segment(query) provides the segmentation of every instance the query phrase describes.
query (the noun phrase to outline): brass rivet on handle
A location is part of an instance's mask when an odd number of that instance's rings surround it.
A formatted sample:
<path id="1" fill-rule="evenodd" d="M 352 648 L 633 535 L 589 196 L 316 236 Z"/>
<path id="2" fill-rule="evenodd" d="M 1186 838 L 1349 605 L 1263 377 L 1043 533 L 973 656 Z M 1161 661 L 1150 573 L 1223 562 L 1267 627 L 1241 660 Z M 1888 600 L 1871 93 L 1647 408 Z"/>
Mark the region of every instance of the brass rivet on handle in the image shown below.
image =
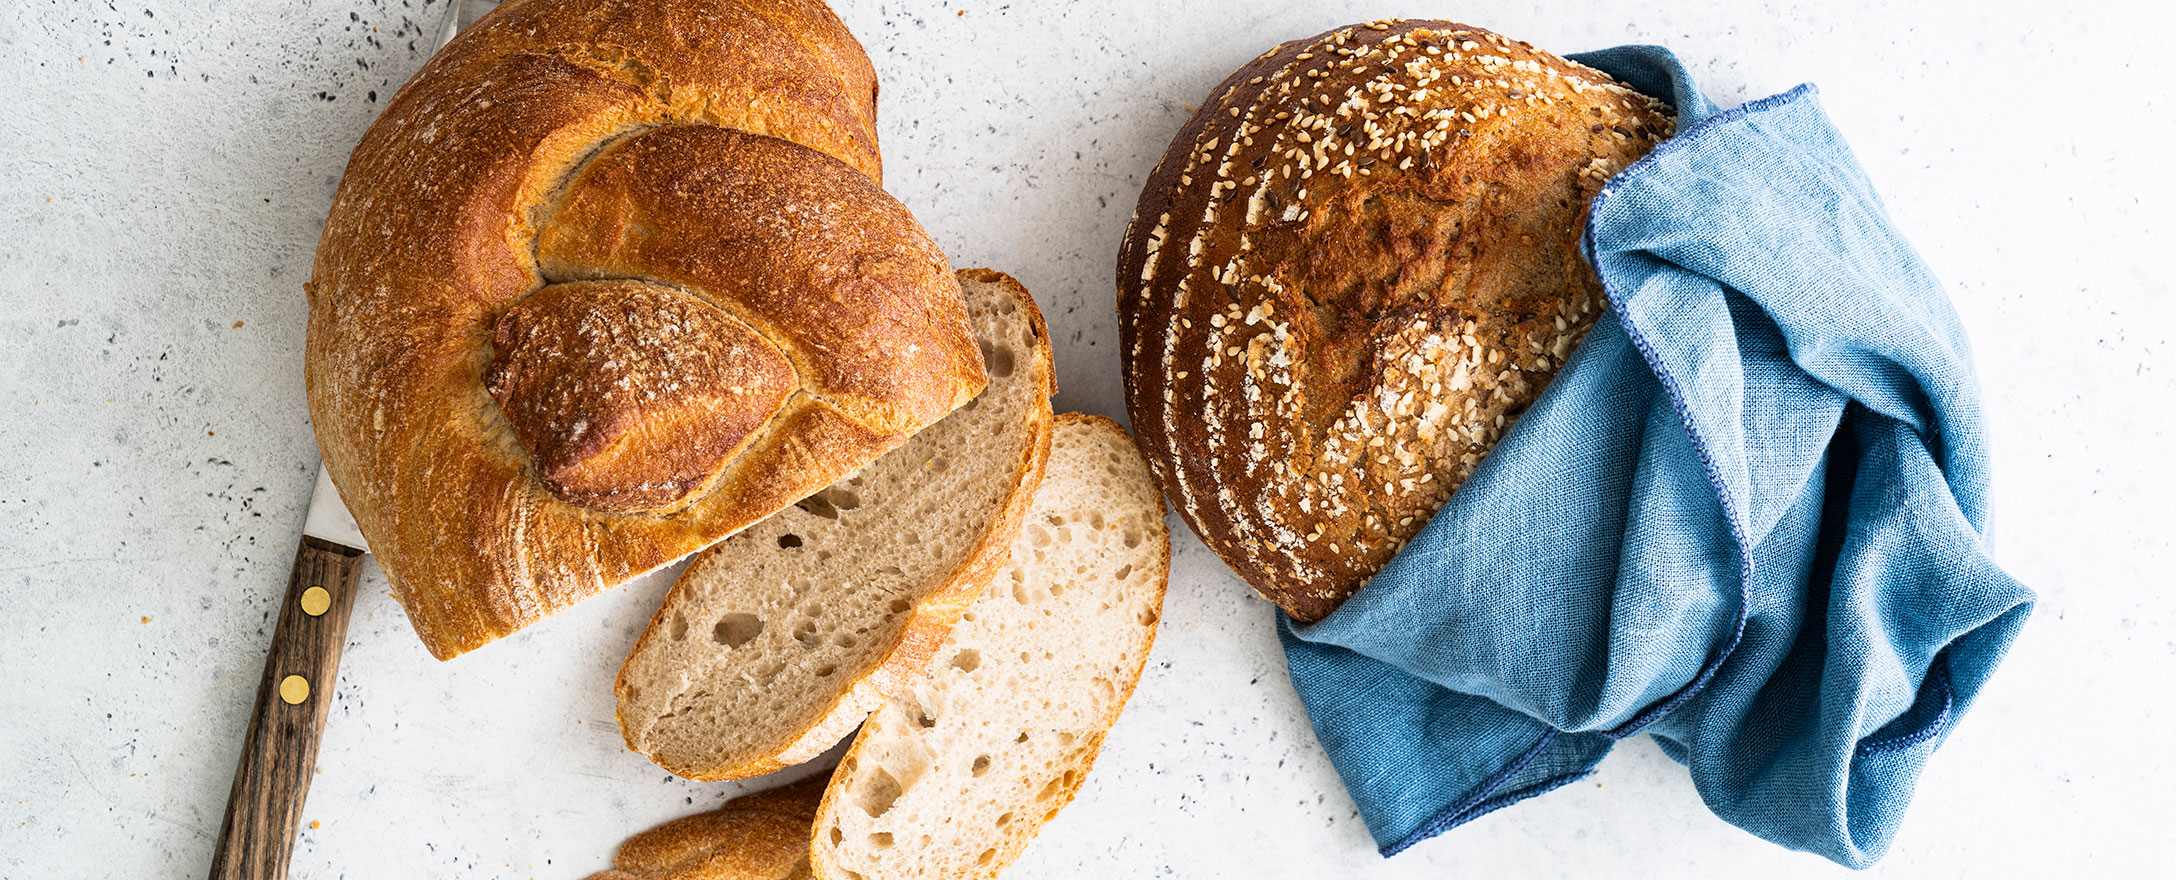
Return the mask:
<path id="1" fill-rule="evenodd" d="M 282 700 L 291 705 L 299 705 L 309 698 L 310 685 L 307 679 L 300 675 L 291 674 L 283 678 L 279 686 L 279 694 Z"/>
<path id="2" fill-rule="evenodd" d="M 311 586 L 300 596 L 300 604 L 303 611 L 308 615 L 314 617 L 323 615 L 329 609 L 331 602 L 331 595 L 323 586 Z"/>

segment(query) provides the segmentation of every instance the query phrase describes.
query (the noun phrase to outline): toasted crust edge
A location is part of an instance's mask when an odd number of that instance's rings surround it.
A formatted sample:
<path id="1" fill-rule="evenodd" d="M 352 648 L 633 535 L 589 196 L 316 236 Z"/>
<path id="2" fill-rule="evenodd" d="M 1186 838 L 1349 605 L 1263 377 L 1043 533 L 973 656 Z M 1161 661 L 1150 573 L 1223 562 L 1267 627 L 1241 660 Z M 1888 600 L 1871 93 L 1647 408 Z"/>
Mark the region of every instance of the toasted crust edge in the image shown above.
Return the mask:
<path id="1" fill-rule="evenodd" d="M 805 853 L 797 861 L 778 857 L 795 852 L 790 840 L 772 836 L 781 824 L 811 823 L 827 781 L 825 773 L 806 779 L 738 797 L 717 808 L 673 819 L 631 835 L 617 847 L 610 868 L 588 876 L 585 880 L 691 880 L 729 877 L 751 880 L 806 876 Z M 729 819 L 744 817 L 751 821 L 727 834 L 717 826 Z M 760 840 L 742 838 L 743 832 L 763 836 Z"/>

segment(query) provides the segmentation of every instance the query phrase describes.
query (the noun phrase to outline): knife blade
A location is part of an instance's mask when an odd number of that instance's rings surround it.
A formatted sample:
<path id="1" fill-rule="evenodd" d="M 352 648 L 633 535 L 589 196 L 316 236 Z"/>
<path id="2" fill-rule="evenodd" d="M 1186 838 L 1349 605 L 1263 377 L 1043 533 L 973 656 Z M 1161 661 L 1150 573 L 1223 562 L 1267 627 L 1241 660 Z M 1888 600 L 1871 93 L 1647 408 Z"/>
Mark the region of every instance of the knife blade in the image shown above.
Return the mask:
<path id="1" fill-rule="evenodd" d="M 302 534 L 365 553 L 369 552 L 367 542 L 331 480 L 328 470 L 321 464 L 306 515 Z"/>
<path id="2" fill-rule="evenodd" d="M 266 661 L 210 869 L 211 880 L 284 880 L 288 875 L 296 831 L 314 771 L 319 743 L 334 693 L 339 662 L 367 543 L 321 462 Z M 440 48 L 495 4 L 449 0 L 436 32 Z"/>

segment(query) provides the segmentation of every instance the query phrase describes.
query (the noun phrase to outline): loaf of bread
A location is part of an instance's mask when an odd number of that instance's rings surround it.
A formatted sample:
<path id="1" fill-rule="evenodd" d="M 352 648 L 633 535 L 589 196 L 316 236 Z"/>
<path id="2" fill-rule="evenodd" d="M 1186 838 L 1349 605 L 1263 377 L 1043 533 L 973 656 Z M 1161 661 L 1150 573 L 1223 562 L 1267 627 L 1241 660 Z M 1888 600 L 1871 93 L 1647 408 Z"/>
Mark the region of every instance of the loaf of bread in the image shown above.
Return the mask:
<path id="1" fill-rule="evenodd" d="M 1384 21 L 1342 28 L 1275 47 L 1227 78 L 1179 133 L 1144 188 L 1117 264 L 1127 403 L 1138 439 L 1166 493 L 1198 535 L 1259 592 L 1302 621 L 1322 618 L 1375 573 L 1436 511 L 1558 369 L 1603 308 L 1597 281 L 1576 250 L 1588 202 L 1606 180 L 1673 130 L 1667 108 L 1596 71 L 1478 28 L 1441 21 Z"/>
<path id="2" fill-rule="evenodd" d="M 618 849 L 611 869 L 591 875 L 587 880 L 803 880 L 812 876 L 809 870 L 810 830 L 829 777 L 821 774 L 806 780 L 734 799 L 719 809 L 674 820 L 631 837 Z"/>
<path id="3" fill-rule="evenodd" d="M 584 597 L 680 559 L 837 481 L 974 397 L 985 380 L 948 261 L 907 211 L 880 188 L 872 66 L 850 32 L 819 0 L 525 0 L 502 5 L 440 52 L 393 100 L 354 152 L 326 222 L 311 283 L 306 367 L 311 416 L 327 468 L 428 650 L 443 659 L 477 647 Z"/>
<path id="4" fill-rule="evenodd" d="M 847 736 L 875 708 L 883 692 L 899 693 L 922 670 L 950 627 L 1008 557 L 1009 544 L 1042 476 L 1051 441 L 1053 368 L 1047 332 L 1032 296 L 1012 278 L 985 269 L 959 273 L 990 383 L 981 396 L 849 478 L 705 551 L 682 573 L 625 663 L 617 681 L 618 717 L 628 745 L 680 776 L 737 779 L 808 761 Z"/>
<path id="5" fill-rule="evenodd" d="M 902 699 L 888 700 L 869 718 L 835 772 L 817 818 L 811 864 L 817 877 L 844 880 L 981 878 L 996 876 L 1077 791 L 1140 676 L 1156 632 L 1171 556 L 1158 489 L 1124 430 L 1106 418 L 1067 414 L 1058 417 L 1045 479 L 1010 546 L 1010 563 L 968 612 L 923 675 Z"/>

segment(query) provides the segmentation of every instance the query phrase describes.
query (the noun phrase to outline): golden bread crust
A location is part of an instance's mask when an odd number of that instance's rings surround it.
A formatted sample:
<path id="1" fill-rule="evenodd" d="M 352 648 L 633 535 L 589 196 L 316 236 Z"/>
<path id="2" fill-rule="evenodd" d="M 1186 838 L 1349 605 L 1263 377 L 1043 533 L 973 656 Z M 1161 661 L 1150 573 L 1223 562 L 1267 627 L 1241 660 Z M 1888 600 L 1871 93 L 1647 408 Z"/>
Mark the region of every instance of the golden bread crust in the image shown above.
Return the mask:
<path id="1" fill-rule="evenodd" d="M 669 510 L 700 491 L 799 388 L 798 376 L 788 358 L 759 333 L 703 299 L 670 286 L 623 280 L 548 285 L 506 309 L 493 334 L 494 356 L 484 380 L 547 489 L 572 504 L 616 512 Z"/>
<path id="2" fill-rule="evenodd" d="M 985 381 L 955 282 L 934 243 L 878 185 L 873 68 L 843 24 L 815 0 L 525 0 L 501 6 L 439 53 L 394 99 L 355 151 L 328 217 L 311 283 L 306 370 L 313 423 L 328 469 L 429 651 L 443 659 L 468 651 L 582 598 L 688 555 L 837 480 L 976 395 Z M 617 308 L 633 326 L 702 325 L 686 337 L 621 332 L 580 340 L 575 329 Z M 527 327 L 572 360 L 497 349 L 495 334 Z M 734 195 L 791 222 L 723 210 Z M 624 380 L 660 398 L 615 397 L 603 389 Z M 671 435 L 689 440 L 677 459 L 650 457 Z M 792 368 L 783 383 L 766 346 Z M 718 230 L 769 234 L 739 243 Z"/>
<path id="3" fill-rule="evenodd" d="M 809 779 L 732 800 L 719 809 L 670 821 L 629 838 L 616 853 L 612 869 L 592 875 L 588 880 L 791 880 L 810 876 L 807 865 L 810 829 L 829 777 L 824 773 Z"/>

